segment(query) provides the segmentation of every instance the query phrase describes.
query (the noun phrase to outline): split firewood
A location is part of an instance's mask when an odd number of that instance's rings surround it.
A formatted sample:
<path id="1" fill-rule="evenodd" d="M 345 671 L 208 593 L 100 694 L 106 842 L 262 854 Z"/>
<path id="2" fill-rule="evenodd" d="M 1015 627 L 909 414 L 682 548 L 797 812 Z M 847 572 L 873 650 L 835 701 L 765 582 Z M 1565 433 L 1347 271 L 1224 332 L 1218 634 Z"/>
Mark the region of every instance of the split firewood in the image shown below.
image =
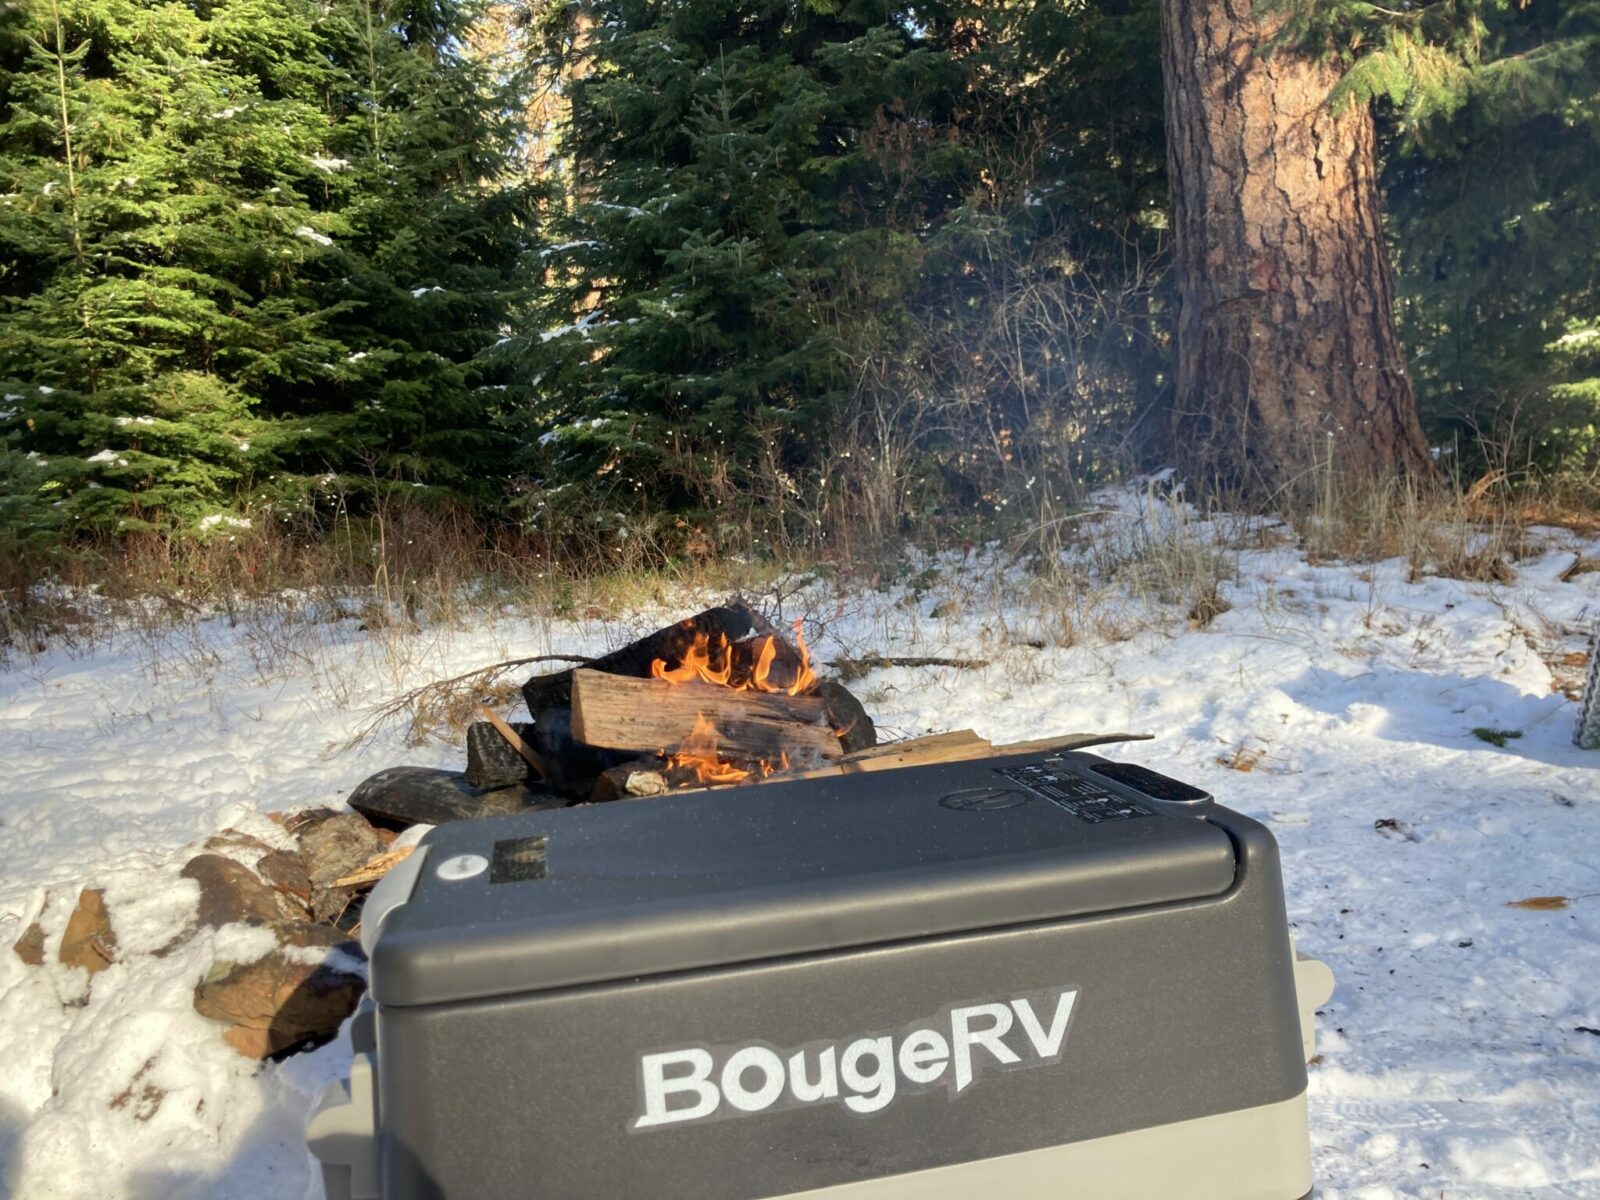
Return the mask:
<path id="1" fill-rule="evenodd" d="M 836 765 L 837 773 L 853 773 L 896 769 L 902 767 L 961 761 L 988 756 L 993 748 L 990 742 L 969 729 L 927 736 L 879 746 L 841 759 Z"/>
<path id="2" fill-rule="evenodd" d="M 994 746 L 991 752 L 992 757 L 1029 754 L 1056 753 L 1085 749 L 1093 746 L 1136 741 L 1152 740 L 1155 735 L 1120 732 L 1099 734 L 1080 733 Z"/>
<path id="3" fill-rule="evenodd" d="M 488 788 L 511 786 L 527 781 L 533 773 L 529 764 L 503 737 L 491 722 L 480 720 L 470 722 L 465 731 L 466 753 L 465 777 L 472 786 Z M 536 726 L 529 721 L 512 726 L 522 739 L 539 751 L 536 741 Z"/>
<path id="4" fill-rule="evenodd" d="M 729 761 L 779 761 L 783 756 L 800 763 L 839 758 L 842 753 L 839 741 L 828 726 L 824 701 L 820 697 L 740 690 L 694 682 L 674 684 L 659 680 L 631 678 L 587 669 L 574 672 L 572 691 L 572 733 L 577 740 L 588 745 L 621 750 L 676 750 L 705 722 L 715 729 L 717 753 Z"/>

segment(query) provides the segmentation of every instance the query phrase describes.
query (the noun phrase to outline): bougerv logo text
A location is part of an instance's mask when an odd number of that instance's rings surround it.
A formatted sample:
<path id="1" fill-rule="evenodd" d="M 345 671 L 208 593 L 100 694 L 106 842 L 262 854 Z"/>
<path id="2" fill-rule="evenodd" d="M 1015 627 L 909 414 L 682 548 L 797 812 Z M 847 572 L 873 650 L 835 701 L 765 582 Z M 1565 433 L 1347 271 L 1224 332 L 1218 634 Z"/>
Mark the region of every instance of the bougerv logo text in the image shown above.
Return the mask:
<path id="1" fill-rule="evenodd" d="M 641 1129 L 782 1110 L 823 1103 L 842 1103 L 851 1113 L 870 1114 L 882 1111 L 899 1096 L 945 1086 L 953 1099 L 966 1091 L 986 1068 L 1015 1069 L 1045 1066 L 1060 1061 L 1078 994 L 1077 988 L 1063 988 L 1002 1001 L 952 1005 L 930 1020 L 914 1022 L 897 1033 L 839 1039 L 780 1050 L 760 1041 L 732 1047 L 693 1046 L 642 1055 L 640 1062 L 640 1111 L 630 1128 Z"/>

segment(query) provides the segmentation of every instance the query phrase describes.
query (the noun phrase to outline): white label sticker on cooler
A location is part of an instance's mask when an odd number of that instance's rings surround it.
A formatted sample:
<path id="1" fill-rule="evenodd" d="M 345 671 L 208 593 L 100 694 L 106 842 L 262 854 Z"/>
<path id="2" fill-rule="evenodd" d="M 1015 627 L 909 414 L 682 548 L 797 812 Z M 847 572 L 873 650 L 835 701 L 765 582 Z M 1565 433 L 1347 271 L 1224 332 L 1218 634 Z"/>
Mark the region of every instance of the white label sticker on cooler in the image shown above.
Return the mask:
<path id="1" fill-rule="evenodd" d="M 943 1086 L 954 1100 L 992 1069 L 1012 1070 L 1047 1066 L 1061 1061 L 1079 990 L 1067 986 L 1008 1000 L 950 1005 L 931 1019 L 911 1022 L 894 1033 L 824 1040 L 781 1051 L 762 1041 L 727 1047 L 692 1046 L 642 1055 L 639 1064 L 639 1108 L 628 1128 L 636 1130 L 793 1109 L 820 1103 L 837 1103 L 855 1114 L 870 1115 L 886 1108 L 899 1097 Z"/>
<path id="2" fill-rule="evenodd" d="M 473 854 L 463 854 L 450 857 L 442 862 L 435 871 L 438 878 L 448 881 L 459 881 L 474 877 L 484 872 L 488 868 L 489 862 L 484 856 Z"/>

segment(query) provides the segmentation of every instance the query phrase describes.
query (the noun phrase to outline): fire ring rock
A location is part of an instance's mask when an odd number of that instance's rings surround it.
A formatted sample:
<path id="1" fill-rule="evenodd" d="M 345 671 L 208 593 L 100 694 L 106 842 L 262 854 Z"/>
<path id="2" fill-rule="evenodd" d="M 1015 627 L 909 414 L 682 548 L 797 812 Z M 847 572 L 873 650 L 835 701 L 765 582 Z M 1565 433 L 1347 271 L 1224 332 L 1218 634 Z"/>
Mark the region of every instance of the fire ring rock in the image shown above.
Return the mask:
<path id="1" fill-rule="evenodd" d="M 321 1044 L 333 1038 L 343 1021 L 354 1011 L 366 986 L 363 979 L 323 964 L 295 961 L 279 949 L 252 963 L 241 965 L 218 963 L 195 990 L 194 1006 L 202 1016 L 230 1024 L 223 1039 L 241 1055 L 259 1059 Z"/>
<path id="2" fill-rule="evenodd" d="M 305 916 L 305 911 L 292 900 L 261 881 L 247 868 L 231 859 L 215 854 L 202 854 L 190 860 L 181 871 L 183 877 L 196 880 L 200 887 L 198 919 L 202 925 L 215 928 L 235 922 L 265 924 Z"/>
<path id="3" fill-rule="evenodd" d="M 312 915 L 319 920 L 331 920 L 336 918 L 350 898 L 348 892 L 332 887 L 335 881 L 357 869 L 383 849 L 383 839 L 362 816 L 351 812 L 333 815 L 304 827 L 298 834 L 302 860 L 311 885 L 312 897 Z"/>

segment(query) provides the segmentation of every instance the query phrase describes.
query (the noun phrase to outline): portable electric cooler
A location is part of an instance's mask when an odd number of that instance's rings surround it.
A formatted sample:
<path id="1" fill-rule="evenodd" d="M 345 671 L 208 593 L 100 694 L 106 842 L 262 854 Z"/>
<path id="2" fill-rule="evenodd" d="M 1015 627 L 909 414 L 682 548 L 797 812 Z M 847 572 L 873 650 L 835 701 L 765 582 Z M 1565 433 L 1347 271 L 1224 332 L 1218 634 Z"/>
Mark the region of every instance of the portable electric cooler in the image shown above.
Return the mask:
<path id="1" fill-rule="evenodd" d="M 309 1130 L 332 1200 L 569 1200 L 814 1198 L 832 1200 L 1143 1200 L 1298 1200 L 1311 1190 L 1305 1091 L 1314 1009 L 1332 990 L 1326 966 L 1295 956 L 1286 924 L 1276 843 L 1267 829 L 1189 786 L 1134 766 L 1077 753 L 992 759 L 549 811 L 442 826 L 375 890 L 364 913 L 373 1000 L 356 1020 L 352 1079 L 328 1090 Z"/>

